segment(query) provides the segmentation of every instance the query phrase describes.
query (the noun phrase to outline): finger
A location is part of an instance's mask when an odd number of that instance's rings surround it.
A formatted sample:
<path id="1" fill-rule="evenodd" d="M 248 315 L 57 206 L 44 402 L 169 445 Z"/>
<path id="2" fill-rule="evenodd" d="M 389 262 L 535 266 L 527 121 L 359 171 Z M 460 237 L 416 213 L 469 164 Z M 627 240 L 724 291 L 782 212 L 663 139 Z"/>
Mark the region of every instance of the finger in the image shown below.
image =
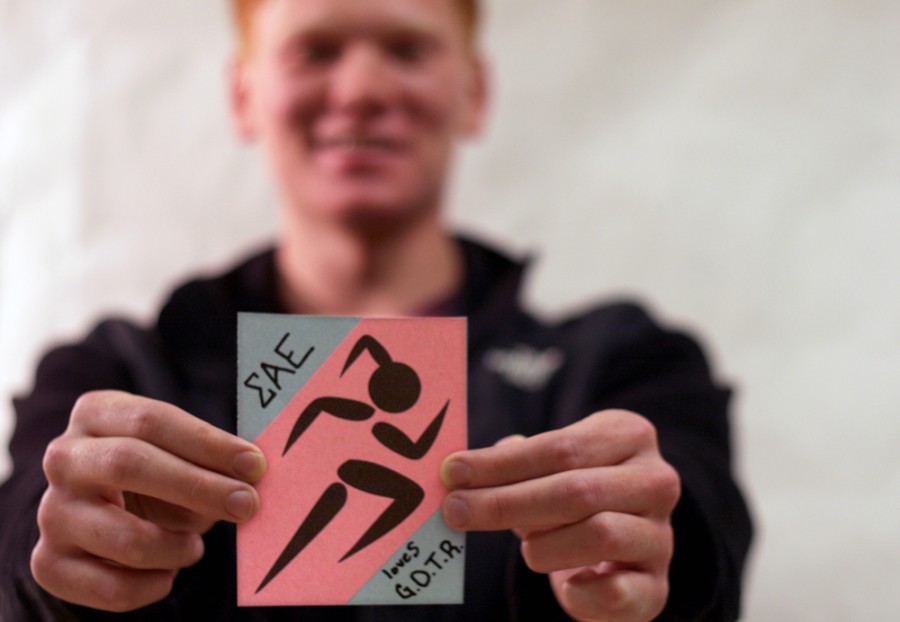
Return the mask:
<path id="1" fill-rule="evenodd" d="M 533 479 L 561 471 L 619 464 L 631 457 L 647 446 L 655 446 L 655 430 L 649 422 L 633 413 L 615 410 L 600 412 L 563 429 L 550 431 L 516 442 L 501 443 L 492 447 L 454 453 L 446 459 L 441 468 L 441 478 L 449 488 L 474 488 L 507 484 Z"/>
<path id="2" fill-rule="evenodd" d="M 515 442 L 519 442 L 528 438 L 524 435 L 518 434 L 513 434 L 500 439 L 494 445 L 495 447 Z"/>
<path id="3" fill-rule="evenodd" d="M 172 544 L 181 547 L 187 544 L 179 561 L 163 564 L 144 563 L 161 568 L 174 568 L 190 566 L 198 560 L 203 553 L 201 530 L 171 530 L 141 519 L 130 507 L 126 510 L 115 495 L 74 496 L 56 486 L 49 486 L 43 495 L 38 509 L 37 520 L 43 539 L 52 545 L 55 550 L 81 555 L 86 551 L 130 566 L 127 557 L 136 557 L 136 554 L 122 553 L 140 544 L 142 537 L 154 537 L 154 532 L 161 531 Z M 91 544 L 91 540 L 101 540 L 107 544 Z M 116 549 L 120 553 L 109 553 L 107 549 Z M 159 547 L 160 543 L 153 543 L 154 549 Z M 199 551 L 191 551 L 199 545 Z M 193 537 L 200 542 L 192 542 Z M 152 552 L 158 556 L 158 550 Z M 129 535 L 129 530 L 136 532 Z"/>
<path id="4" fill-rule="evenodd" d="M 140 439 L 207 469 L 252 483 L 260 479 L 265 470 L 265 460 L 261 451 L 253 444 L 214 426 L 170 404 L 121 392 L 100 391 L 84 394 L 77 402 L 71 414 L 71 425 L 85 434 L 98 437 L 124 437 Z"/>
<path id="5" fill-rule="evenodd" d="M 89 438 L 53 444 L 61 449 L 49 450 L 45 457 L 45 468 L 51 481 L 64 488 L 88 494 L 109 491 L 126 491 L 155 498 L 199 514 L 207 519 L 239 522 L 250 518 L 258 507 L 259 502 L 257 492 L 248 484 L 199 467 L 143 441 L 123 438 Z"/>
<path id="6" fill-rule="evenodd" d="M 214 520 L 176 505 L 162 501 L 158 499 L 130 493 L 124 493 L 125 506 L 128 511 L 155 524 L 164 529 L 177 532 L 189 532 L 202 535 L 209 531 L 215 524 Z"/>
<path id="7" fill-rule="evenodd" d="M 47 546 L 42 538 L 32 553 L 31 568 L 35 580 L 48 592 L 67 602 L 109 611 L 122 612 L 133 610 L 160 600 L 170 593 L 177 572 L 170 570 L 136 570 L 114 565 L 95 558 L 61 556 Z"/>
<path id="8" fill-rule="evenodd" d="M 652 620 L 662 611 L 668 596 L 668 584 L 665 575 L 626 568 L 613 564 L 602 564 L 595 568 L 588 568 L 575 571 L 562 571 L 551 575 L 551 583 L 559 601 L 573 618 L 580 619 L 603 620 L 607 622 L 631 622 Z"/>
<path id="9" fill-rule="evenodd" d="M 521 550 L 527 565 L 536 572 L 549 573 L 554 571 L 595 565 L 602 561 L 610 561 L 648 568 L 655 568 L 667 565 L 672 556 L 672 540 L 671 529 L 667 524 L 632 515 L 613 512 L 605 512 L 591 516 L 578 523 L 552 530 L 532 533 L 523 539 Z"/>
<path id="10" fill-rule="evenodd" d="M 76 550 L 132 568 L 145 569 L 174 570 L 191 566 L 203 556 L 203 540 L 198 534 L 172 532 L 144 520 L 117 506 L 98 499 L 88 501 L 73 499 L 61 504 L 52 504 L 49 499 L 41 507 L 38 514 L 38 521 L 42 536 L 52 542 L 66 542 L 68 550 Z"/>
<path id="11" fill-rule="evenodd" d="M 513 529 L 528 531 L 576 523 L 600 512 L 609 511 L 641 515 L 650 513 L 657 503 L 642 481 L 648 469 L 640 463 L 611 467 L 601 467 L 558 473 L 537 479 L 498 487 L 453 491 L 445 499 L 442 508 L 445 521 L 451 528 L 469 530 L 490 530 Z"/>

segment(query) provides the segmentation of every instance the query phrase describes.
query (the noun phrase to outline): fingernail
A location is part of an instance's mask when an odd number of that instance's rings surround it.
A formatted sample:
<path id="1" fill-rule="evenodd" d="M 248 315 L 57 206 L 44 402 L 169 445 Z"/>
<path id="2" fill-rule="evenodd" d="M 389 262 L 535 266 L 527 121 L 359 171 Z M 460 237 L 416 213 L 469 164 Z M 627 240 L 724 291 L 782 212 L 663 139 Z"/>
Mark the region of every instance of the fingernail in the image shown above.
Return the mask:
<path id="1" fill-rule="evenodd" d="M 204 556 L 205 550 L 205 545 L 201 537 L 197 537 L 194 544 L 192 555 L 192 559 L 198 561 Z"/>
<path id="2" fill-rule="evenodd" d="M 236 474 L 240 477 L 252 482 L 261 478 L 265 470 L 265 460 L 262 454 L 254 451 L 246 451 L 236 455 L 233 462 L 233 467 Z"/>
<path id="3" fill-rule="evenodd" d="M 452 528 L 459 529 L 466 527 L 469 523 L 471 519 L 470 511 L 467 504 L 464 500 L 457 497 L 448 497 L 443 504 L 443 513 L 445 522 Z"/>
<path id="4" fill-rule="evenodd" d="M 472 479 L 472 470 L 470 466 L 461 460 L 452 459 L 444 463 L 441 473 L 441 477 L 444 483 L 450 488 L 456 488 L 468 485 Z"/>
<path id="5" fill-rule="evenodd" d="M 495 446 L 502 446 L 514 442 L 519 442 L 526 439 L 527 437 L 523 435 L 519 434 L 514 434 L 501 439 L 495 443 Z"/>
<path id="6" fill-rule="evenodd" d="M 255 502 L 253 494 L 244 490 L 238 490 L 228 495 L 225 505 L 227 511 L 233 516 L 239 520 L 245 520 L 251 517 L 255 509 Z"/>

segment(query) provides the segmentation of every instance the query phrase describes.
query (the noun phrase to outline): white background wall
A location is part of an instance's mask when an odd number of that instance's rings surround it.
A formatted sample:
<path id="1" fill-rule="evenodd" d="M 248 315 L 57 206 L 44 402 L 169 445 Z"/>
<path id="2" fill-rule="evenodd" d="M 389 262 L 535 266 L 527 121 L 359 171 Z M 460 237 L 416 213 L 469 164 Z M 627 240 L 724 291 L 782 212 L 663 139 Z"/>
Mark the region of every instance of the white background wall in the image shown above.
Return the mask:
<path id="1" fill-rule="evenodd" d="M 649 302 L 661 318 L 702 332 L 722 378 L 737 384 L 738 469 L 754 504 L 759 530 L 748 585 L 745 619 L 756 621 L 896 620 L 900 614 L 900 239 L 900 4 L 895 0 L 767 0 L 743 1 L 493 0 L 484 37 L 495 72 L 494 121 L 484 140 L 466 152 L 450 213 L 454 223 L 544 255 L 529 292 L 532 301 L 549 314 L 601 297 L 631 295 Z M 225 2 L 0 0 L 0 419 L 0 442 L 10 434 L 9 394 L 27 388 L 38 353 L 51 342 L 80 335 L 100 314 L 125 313 L 147 321 L 170 287 L 190 272 L 217 268 L 268 237 L 273 227 L 271 196 L 261 164 L 229 134 L 223 77 L 230 44 Z"/>

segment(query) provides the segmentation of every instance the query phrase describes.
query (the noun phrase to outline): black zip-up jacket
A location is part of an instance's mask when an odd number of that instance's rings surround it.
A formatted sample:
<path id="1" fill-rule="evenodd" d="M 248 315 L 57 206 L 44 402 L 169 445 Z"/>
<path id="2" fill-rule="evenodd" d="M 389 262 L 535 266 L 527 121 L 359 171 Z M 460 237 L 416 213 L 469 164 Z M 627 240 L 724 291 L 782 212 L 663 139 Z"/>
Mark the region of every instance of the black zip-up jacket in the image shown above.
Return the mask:
<path id="1" fill-rule="evenodd" d="M 175 291 L 152 328 L 142 328 L 121 320 L 105 320 L 83 342 L 52 350 L 39 365 L 32 394 L 15 401 L 17 422 L 10 449 L 15 467 L 12 476 L 0 489 L 0 620 L 208 620 L 336 622 L 414 621 L 551 621 L 568 619 L 557 605 L 545 576 L 533 573 L 523 564 L 515 536 L 509 532 L 469 533 L 464 606 L 440 606 L 236 609 L 234 525 L 221 522 L 206 535 L 206 555 L 200 563 L 180 573 L 169 598 L 129 614 L 109 614 L 65 604 L 39 589 L 29 572 L 29 555 L 37 539 L 36 510 L 47 484 L 40 465 L 47 443 L 64 431 L 72 405 L 80 394 L 95 389 L 120 389 L 172 403 L 232 433 L 236 425 L 236 312 L 277 312 L 273 252 L 267 251 L 220 277 L 193 281 Z M 520 309 L 518 297 L 522 266 L 473 242 L 461 241 L 466 265 L 465 287 L 452 311 L 469 317 L 469 446 L 485 447 L 514 432 L 527 435 L 562 427 L 603 408 L 625 408 L 644 415 L 657 426 L 662 454 L 681 474 L 683 494 L 673 516 L 675 552 L 670 572 L 671 596 L 661 620 L 734 620 L 738 615 L 741 575 L 751 536 L 750 517 L 732 476 L 727 408 L 730 393 L 714 384 L 700 347 L 685 334 L 662 330 L 637 305 L 608 305 L 555 325 L 540 322 Z"/>

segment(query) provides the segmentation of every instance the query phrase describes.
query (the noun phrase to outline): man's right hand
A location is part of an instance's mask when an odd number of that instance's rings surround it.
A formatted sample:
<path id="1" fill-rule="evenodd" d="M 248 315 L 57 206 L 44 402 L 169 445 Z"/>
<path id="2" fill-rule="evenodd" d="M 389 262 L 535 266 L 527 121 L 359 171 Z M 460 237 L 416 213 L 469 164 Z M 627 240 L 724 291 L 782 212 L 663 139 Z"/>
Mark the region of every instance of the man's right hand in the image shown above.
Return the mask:
<path id="1" fill-rule="evenodd" d="M 260 479 L 265 470 L 265 458 L 256 446 L 213 426 L 170 404 L 119 392 L 105 391 L 84 394 L 74 406 L 67 431 L 48 446 L 43 463 L 49 485 L 38 510 L 40 537 L 32 555 L 31 568 L 36 581 L 51 594 L 72 603 L 110 611 L 129 611 L 155 602 L 167 596 L 179 570 L 197 563 L 204 554 L 202 536 L 218 521 L 242 522 L 253 516 L 259 507 L 259 496 L 250 484 Z"/>

